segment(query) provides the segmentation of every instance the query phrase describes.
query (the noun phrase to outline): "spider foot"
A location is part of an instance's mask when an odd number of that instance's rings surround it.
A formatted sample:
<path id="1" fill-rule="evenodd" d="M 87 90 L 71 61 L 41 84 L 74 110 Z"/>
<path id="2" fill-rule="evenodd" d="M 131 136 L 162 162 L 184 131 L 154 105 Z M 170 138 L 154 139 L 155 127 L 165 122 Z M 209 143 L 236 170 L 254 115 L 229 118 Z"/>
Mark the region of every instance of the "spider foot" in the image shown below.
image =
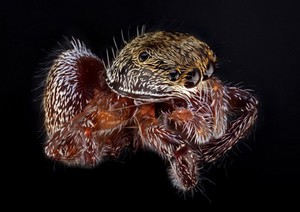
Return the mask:
<path id="1" fill-rule="evenodd" d="M 195 188 L 198 183 L 198 178 L 199 176 L 197 166 L 197 155 L 190 149 L 185 145 L 183 144 L 176 150 L 173 156 L 170 160 L 171 168 L 169 172 L 171 178 L 174 186 L 183 191 L 190 191 L 194 188 Z"/>
<path id="2" fill-rule="evenodd" d="M 79 129 L 77 130 L 71 130 L 67 127 L 63 129 L 56 132 L 46 143 L 44 149 L 46 155 L 50 158 L 55 160 L 60 161 L 71 166 L 90 167 L 94 167 L 100 163 L 110 150 L 109 146 L 102 144 L 104 143 L 97 142 L 94 133 L 91 132 L 89 128 L 87 128 L 84 130 Z"/>

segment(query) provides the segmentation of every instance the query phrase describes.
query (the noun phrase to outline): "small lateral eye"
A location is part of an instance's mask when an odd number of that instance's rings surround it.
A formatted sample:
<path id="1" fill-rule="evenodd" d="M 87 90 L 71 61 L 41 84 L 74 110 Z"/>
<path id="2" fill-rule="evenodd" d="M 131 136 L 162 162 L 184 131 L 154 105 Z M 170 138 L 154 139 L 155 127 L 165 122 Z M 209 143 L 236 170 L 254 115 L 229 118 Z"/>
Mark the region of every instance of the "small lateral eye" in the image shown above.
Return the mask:
<path id="1" fill-rule="evenodd" d="M 139 61 L 142 62 L 146 61 L 149 57 L 149 54 L 146 52 L 144 51 L 140 53 L 139 56 Z"/>
<path id="2" fill-rule="evenodd" d="M 175 81 L 179 79 L 180 75 L 180 73 L 176 70 L 171 70 L 169 73 L 169 80 L 171 81 Z"/>
<path id="3" fill-rule="evenodd" d="M 215 68 L 213 63 L 208 63 L 207 67 L 203 74 L 203 80 L 206 80 L 211 77 L 214 72 L 214 68 Z"/>

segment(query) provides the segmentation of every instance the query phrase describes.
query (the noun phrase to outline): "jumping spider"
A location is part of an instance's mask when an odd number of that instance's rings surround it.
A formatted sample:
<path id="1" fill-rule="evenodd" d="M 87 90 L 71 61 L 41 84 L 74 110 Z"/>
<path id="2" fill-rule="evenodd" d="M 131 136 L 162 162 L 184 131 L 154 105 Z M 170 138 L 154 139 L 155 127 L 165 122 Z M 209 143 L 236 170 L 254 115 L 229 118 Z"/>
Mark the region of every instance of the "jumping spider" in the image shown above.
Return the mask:
<path id="1" fill-rule="evenodd" d="M 47 156 L 52 159 L 71 166 L 94 167 L 106 158 L 117 157 L 125 147 L 147 148 L 156 152 L 170 164 L 170 176 L 175 187 L 183 191 L 189 191 L 197 185 L 201 166 L 220 158 L 246 134 L 255 122 L 257 115 L 257 106 L 258 102 L 254 96 L 247 91 L 236 87 L 231 87 L 224 84 L 213 74 L 216 61 L 216 56 L 207 44 L 188 34 L 175 32 L 156 31 L 142 34 L 128 42 L 124 42 L 124 47 L 114 55 L 113 61 L 104 65 L 103 61 L 96 56 L 81 42 L 75 39 L 70 42 L 71 48 L 60 53 L 54 61 L 47 76 L 43 98 L 43 106 L 45 114 L 45 123 L 48 139 L 45 143 L 44 149 Z"/>

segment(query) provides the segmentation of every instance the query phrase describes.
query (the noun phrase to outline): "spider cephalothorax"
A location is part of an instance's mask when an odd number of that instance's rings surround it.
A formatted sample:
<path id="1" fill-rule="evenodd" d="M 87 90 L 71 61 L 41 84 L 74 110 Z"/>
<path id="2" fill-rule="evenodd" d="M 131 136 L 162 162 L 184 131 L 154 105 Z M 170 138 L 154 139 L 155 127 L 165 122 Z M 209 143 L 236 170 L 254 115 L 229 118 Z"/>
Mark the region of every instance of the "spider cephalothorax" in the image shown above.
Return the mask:
<path id="1" fill-rule="evenodd" d="M 117 93 L 132 98 L 153 101 L 186 95 L 190 92 L 191 89 L 199 85 L 201 80 L 206 79 L 212 74 L 213 64 L 216 59 L 212 50 L 203 42 L 188 34 L 164 32 L 160 31 L 161 32 L 146 33 L 132 40 L 129 44 L 124 47 L 107 70 L 107 81 L 109 86 Z"/>
<path id="2" fill-rule="evenodd" d="M 104 158 L 117 157 L 124 147 L 147 148 L 156 152 L 170 164 L 170 175 L 175 186 L 181 190 L 188 191 L 194 188 L 197 184 L 202 165 L 214 161 L 222 156 L 241 139 L 246 135 L 253 125 L 257 116 L 257 100 L 249 92 L 236 87 L 231 87 L 224 84 L 216 77 L 212 75 L 216 57 L 207 44 L 188 34 L 173 32 L 158 31 L 140 35 L 126 44 L 115 56 L 112 63 L 104 66 L 100 59 L 89 51 L 83 43 L 75 40 L 71 41 L 71 48 L 62 52 L 53 63 L 46 80 L 43 103 L 45 115 L 45 123 L 48 139 L 45 144 L 45 152 L 47 156 L 53 159 L 72 166 L 93 167 L 100 163 Z"/>

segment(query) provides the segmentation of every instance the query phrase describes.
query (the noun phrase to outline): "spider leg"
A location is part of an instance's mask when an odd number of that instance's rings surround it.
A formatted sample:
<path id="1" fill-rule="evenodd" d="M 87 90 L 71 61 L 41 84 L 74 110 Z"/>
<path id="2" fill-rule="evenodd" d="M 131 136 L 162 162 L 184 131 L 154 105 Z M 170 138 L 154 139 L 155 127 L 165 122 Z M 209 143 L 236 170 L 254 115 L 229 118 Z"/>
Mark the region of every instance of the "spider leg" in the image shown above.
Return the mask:
<path id="1" fill-rule="evenodd" d="M 123 148 L 129 145 L 131 141 L 131 131 L 123 127 L 129 122 L 131 115 L 131 109 L 127 108 L 122 108 L 123 103 L 122 100 L 118 101 L 110 101 L 111 99 L 118 98 L 115 94 L 111 93 L 106 95 L 100 94 L 95 94 L 95 100 L 91 101 L 83 111 L 83 112 L 77 115 L 69 122 L 62 127 L 52 135 L 45 145 L 45 152 L 47 156 L 55 160 L 57 160 L 69 165 L 88 167 L 92 167 L 100 163 L 104 157 L 118 157 Z M 123 109 L 111 110 L 106 109 L 106 103 L 112 108 L 115 107 L 120 107 Z M 104 99 L 108 101 L 102 102 L 105 95 Z"/>
<path id="2" fill-rule="evenodd" d="M 165 125 L 162 121 L 155 117 L 155 110 L 153 104 L 151 104 L 141 106 L 135 116 L 137 124 L 139 128 L 139 134 L 141 138 L 143 145 L 160 154 L 163 158 L 168 160 L 171 163 L 170 176 L 172 179 L 175 186 L 184 191 L 187 191 L 193 188 L 197 185 L 198 181 L 197 155 L 194 151 L 188 144 L 186 141 L 184 141 L 178 132 L 172 130 Z"/>
<path id="3" fill-rule="evenodd" d="M 192 145 L 200 145 L 210 140 L 213 135 L 214 123 L 213 116 L 212 112 L 209 107 L 201 105 L 197 108 L 191 109 L 181 108 L 176 108 L 170 113 L 166 113 L 166 116 L 169 127 L 170 126 L 180 134 L 182 138 L 188 141 Z"/>
<path id="4" fill-rule="evenodd" d="M 257 117 L 257 107 L 258 103 L 257 99 L 248 92 L 244 90 L 240 89 L 236 87 L 225 87 L 226 91 L 229 111 L 229 115 L 233 115 L 234 119 L 233 121 L 230 121 L 225 132 L 223 136 L 210 140 L 207 144 L 201 145 L 200 150 L 202 152 L 204 161 L 207 162 L 211 162 L 217 159 L 223 155 L 235 145 L 238 141 L 244 137 L 254 124 Z"/>
<path id="5" fill-rule="evenodd" d="M 86 123 L 83 120 L 84 114 L 78 114 L 75 119 L 71 121 L 71 124 L 66 124 L 53 134 L 46 142 L 44 148 L 45 154 L 50 158 L 68 165 L 77 166 L 88 167 L 92 167 L 98 164 L 102 160 L 104 156 L 108 155 L 111 150 L 111 148 L 103 142 L 98 142 L 97 139 L 96 133 L 93 129 L 92 123 L 90 123 L 88 119 Z"/>
<path id="6" fill-rule="evenodd" d="M 226 115 L 227 107 L 223 107 L 228 104 L 224 97 L 224 87 L 218 79 L 214 78 L 205 82 L 199 87 L 197 91 L 192 94 L 189 98 L 189 103 L 185 102 L 179 99 L 174 99 L 171 104 L 173 111 L 165 113 L 167 118 L 168 125 L 169 125 L 175 130 L 180 133 L 183 138 L 196 148 L 208 142 L 213 138 L 221 137 L 224 133 L 227 127 L 227 120 Z"/>

